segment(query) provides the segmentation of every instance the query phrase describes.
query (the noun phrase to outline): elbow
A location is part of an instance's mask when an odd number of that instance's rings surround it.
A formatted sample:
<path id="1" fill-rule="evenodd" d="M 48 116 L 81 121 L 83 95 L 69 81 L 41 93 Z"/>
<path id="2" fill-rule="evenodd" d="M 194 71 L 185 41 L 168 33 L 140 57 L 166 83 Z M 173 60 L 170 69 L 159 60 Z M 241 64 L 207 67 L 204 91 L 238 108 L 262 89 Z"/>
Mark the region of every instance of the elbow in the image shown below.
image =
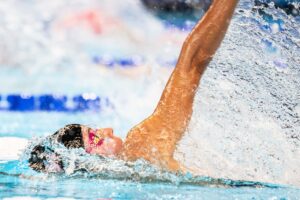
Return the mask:
<path id="1" fill-rule="evenodd" d="M 213 57 L 213 53 L 211 53 L 208 51 L 201 50 L 201 52 L 197 53 L 193 58 L 192 62 L 194 66 L 201 67 L 205 67 L 209 64 Z"/>

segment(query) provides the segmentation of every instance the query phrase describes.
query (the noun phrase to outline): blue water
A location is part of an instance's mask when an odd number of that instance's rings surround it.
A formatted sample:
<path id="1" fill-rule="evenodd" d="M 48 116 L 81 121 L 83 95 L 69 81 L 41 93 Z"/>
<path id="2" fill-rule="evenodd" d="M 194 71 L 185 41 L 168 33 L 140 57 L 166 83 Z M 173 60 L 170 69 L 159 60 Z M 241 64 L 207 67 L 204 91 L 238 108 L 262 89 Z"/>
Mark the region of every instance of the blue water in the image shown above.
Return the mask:
<path id="1" fill-rule="evenodd" d="M 0 23 L 0 121 L 0 199 L 36 198 L 41 199 L 60 198 L 81 199 L 99 199 L 103 198 L 124 199 L 300 199 L 299 142 L 300 122 L 299 65 L 300 61 L 299 32 L 300 17 L 287 16 L 283 11 L 271 7 L 264 10 L 264 15 L 253 8 L 253 2 L 241 1 L 224 43 L 204 76 L 195 103 L 191 125 L 177 152 L 178 159 L 189 167 L 205 170 L 205 176 L 178 175 L 161 171 L 142 161 L 126 165 L 122 162 L 112 160 L 105 163 L 98 163 L 97 157 L 79 156 L 77 151 L 64 155 L 81 160 L 92 169 L 89 173 L 79 173 L 70 167 L 67 174 L 59 175 L 49 175 L 36 173 L 27 166 L 28 147 L 24 144 L 29 141 L 34 144 L 41 138 L 51 134 L 64 125 L 71 123 L 80 123 L 95 127 L 113 127 L 116 134 L 124 139 L 128 130 L 147 116 L 151 114 L 177 58 L 182 43 L 190 28 L 201 14 L 171 21 L 171 25 L 151 14 L 138 1 L 128 0 L 122 6 L 118 1 L 74 0 L 33 1 L 7 0 L 0 3 L 0 12 L 3 16 Z M 101 13 L 96 24 L 85 22 L 87 14 Z M 81 16 L 81 20 L 73 25 L 74 16 Z M 50 95 L 50 100 L 39 99 L 46 94 Z M 108 104 L 103 103 L 95 98 L 108 99 Z M 97 23 L 101 25 L 101 33 L 97 33 Z M 55 104 L 52 97 L 58 98 Z"/>
<path id="2" fill-rule="evenodd" d="M 0 198 L 9 197 L 37 197 L 42 199 L 53 198 L 62 198 L 62 197 L 74 199 L 97 199 L 101 198 L 124 199 L 205 199 L 298 199 L 299 195 L 299 189 L 271 184 L 251 186 L 251 183 L 236 182 L 236 186 L 229 186 L 230 184 L 215 185 L 212 180 L 195 183 L 185 183 L 178 184 L 174 183 L 149 181 L 144 182 L 131 180 L 109 179 L 105 179 L 85 174 L 74 174 L 71 176 L 59 176 L 33 175 L 24 175 L 23 177 L 2 174 L 0 175 L 1 187 L 1 191 Z M 5 171 L 9 173 L 16 173 L 31 174 L 26 170 L 21 170 L 18 161 L 13 161 L 0 165 L 1 171 Z M 247 186 L 238 186 L 243 184 Z"/>
<path id="3" fill-rule="evenodd" d="M 173 184 L 165 183 L 142 183 L 129 181 L 115 180 L 104 180 L 97 178 L 89 178 L 88 180 L 81 178 L 57 178 L 57 177 L 39 181 L 41 183 L 37 183 L 37 180 L 31 180 L 9 177 L 9 182 L 6 180 L 8 177 L 1 177 L 1 181 L 7 182 L 6 187 L 3 187 L 1 197 L 10 196 L 13 192 L 14 196 L 33 196 L 43 198 L 48 198 L 67 197 L 77 199 L 113 198 L 114 199 L 196 199 L 194 198 L 201 199 L 297 199 L 299 191 L 291 189 L 281 188 L 229 188 L 205 187 L 189 185 L 183 185 L 177 186 Z"/>

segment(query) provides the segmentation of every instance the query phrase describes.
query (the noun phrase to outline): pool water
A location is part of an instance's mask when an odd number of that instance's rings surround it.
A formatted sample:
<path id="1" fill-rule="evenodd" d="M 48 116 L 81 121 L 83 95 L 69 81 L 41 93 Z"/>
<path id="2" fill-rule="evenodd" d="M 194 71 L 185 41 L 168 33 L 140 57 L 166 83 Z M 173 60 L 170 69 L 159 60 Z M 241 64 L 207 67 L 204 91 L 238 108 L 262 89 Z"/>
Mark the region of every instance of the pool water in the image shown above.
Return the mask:
<path id="1" fill-rule="evenodd" d="M 196 177 L 190 174 L 178 175 L 162 171 L 142 161 L 130 164 L 113 160 L 100 163 L 98 158 L 86 155 L 79 151 L 66 152 L 65 157 L 70 158 L 68 172 L 62 175 L 49 175 L 37 173 L 29 168 L 26 161 L 30 147 L 44 137 L 53 133 L 62 126 L 71 123 L 80 123 L 95 127 L 113 127 L 116 135 L 125 138 L 128 130 L 133 126 L 152 113 L 176 61 L 181 45 L 188 33 L 190 25 L 196 22 L 178 18 L 179 25 L 185 20 L 187 26 L 182 27 L 170 26 L 145 9 L 139 1 L 128 0 L 122 5 L 117 1 L 106 0 L 96 1 L 67 0 L 39 1 L 4 0 L 0 5 L 0 12 L 3 16 L 0 20 L 0 97 L 0 199 L 186 199 L 300 199 L 300 193 L 300 139 L 300 92 L 300 59 L 300 17 L 288 15 L 284 12 L 271 6 L 264 9 L 264 14 L 254 7 L 254 3 L 246 0 L 241 1 L 224 42 L 205 74 L 195 100 L 194 111 L 189 129 L 180 143 L 176 152 L 176 158 L 190 168 L 200 170 Z M 87 172 L 76 172 L 72 166 L 75 160 L 86 164 L 91 170 Z M 40 97 L 46 95 L 57 99 L 64 96 L 59 108 L 48 98 L 42 106 Z M 197 14 L 193 19 L 202 16 Z M 18 99 L 19 103 L 14 103 Z"/>
<path id="2" fill-rule="evenodd" d="M 6 197 L 32 197 L 44 199 L 53 198 L 58 199 L 62 198 L 77 199 L 146 199 L 227 199 L 297 199 L 299 196 L 299 190 L 290 188 L 263 188 L 239 187 L 235 188 L 192 185 L 176 185 L 173 183 L 165 183 L 161 182 L 155 183 L 142 183 L 137 181 L 104 179 L 97 178 L 77 177 L 40 177 L 33 179 L 22 178 L 6 176 L 1 176 L 1 182 L 7 183 L 3 186 L 1 186 L 1 198 Z M 10 165 L 14 165 L 17 163 L 10 163 Z"/>

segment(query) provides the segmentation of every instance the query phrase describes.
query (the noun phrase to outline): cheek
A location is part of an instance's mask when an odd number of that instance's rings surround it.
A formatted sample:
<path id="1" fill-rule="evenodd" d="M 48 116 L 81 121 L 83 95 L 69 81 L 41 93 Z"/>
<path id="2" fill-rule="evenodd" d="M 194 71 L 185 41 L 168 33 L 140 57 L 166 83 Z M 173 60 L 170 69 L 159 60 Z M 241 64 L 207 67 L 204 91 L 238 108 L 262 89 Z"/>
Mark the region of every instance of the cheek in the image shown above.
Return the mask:
<path id="1" fill-rule="evenodd" d="M 91 151 L 88 151 L 88 148 L 86 151 L 91 154 L 96 154 L 104 156 L 114 155 L 118 153 L 122 148 L 122 140 L 118 138 L 109 138 L 105 139 L 102 145 L 98 147 L 91 147 L 89 150 Z"/>
<path id="2" fill-rule="evenodd" d="M 116 145 L 115 145 L 114 141 L 110 139 L 106 139 L 101 146 L 95 147 L 91 147 L 89 150 L 91 151 L 86 151 L 91 154 L 95 154 L 105 156 L 113 155 L 115 152 Z"/>

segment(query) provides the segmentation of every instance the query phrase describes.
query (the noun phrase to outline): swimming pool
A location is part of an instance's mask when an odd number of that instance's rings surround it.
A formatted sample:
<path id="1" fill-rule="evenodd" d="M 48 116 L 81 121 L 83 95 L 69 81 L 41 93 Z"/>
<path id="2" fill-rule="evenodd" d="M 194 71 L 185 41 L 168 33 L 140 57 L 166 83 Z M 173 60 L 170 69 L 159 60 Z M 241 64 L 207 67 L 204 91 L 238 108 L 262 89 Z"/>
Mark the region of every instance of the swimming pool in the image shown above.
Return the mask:
<path id="1" fill-rule="evenodd" d="M 48 135 L 68 123 L 80 123 L 92 126 L 113 126 L 116 134 L 124 138 L 129 129 L 152 112 L 177 57 L 181 44 L 189 31 L 167 26 L 149 13 L 137 2 L 128 0 L 126 6 L 120 6 L 117 1 L 18 1 L 2 1 L 0 8 L 2 15 L 0 33 L 1 37 L 0 110 L 0 173 L 0 198 L 75 199 L 99 199 L 103 198 L 122 199 L 298 199 L 300 195 L 299 187 L 300 173 L 299 169 L 300 97 L 300 75 L 299 18 L 290 16 L 281 11 L 271 7 L 264 10 L 268 17 L 259 15 L 251 1 L 241 1 L 225 41 L 206 73 L 196 99 L 191 125 L 188 132 L 179 145 L 176 156 L 188 166 L 206 171 L 205 177 L 178 176 L 158 171 L 139 162 L 134 164 L 132 168 L 122 167 L 122 163 L 116 163 L 103 173 L 70 173 L 63 176 L 48 176 L 36 173 L 29 169 L 25 160 L 26 154 L 19 154 L 19 149 L 23 149 L 29 140 L 38 141 L 39 137 Z M 23 103 L 28 96 L 34 98 L 22 107 L 19 103 L 12 109 L 13 100 L 6 99 L 11 95 L 20 96 Z M 49 97 L 65 97 L 61 104 L 64 109 L 59 110 Z M 79 107 L 95 97 L 100 97 L 101 106 L 96 102 L 87 107 Z M 90 16 L 94 16 L 98 21 L 90 23 Z M 246 180 L 254 182 L 233 181 L 229 180 Z M 94 157 L 89 162 L 95 163 Z M 99 164 L 98 168 L 107 167 Z M 47 101 L 40 96 L 48 97 Z M 79 100 L 74 97 L 85 97 Z"/>

